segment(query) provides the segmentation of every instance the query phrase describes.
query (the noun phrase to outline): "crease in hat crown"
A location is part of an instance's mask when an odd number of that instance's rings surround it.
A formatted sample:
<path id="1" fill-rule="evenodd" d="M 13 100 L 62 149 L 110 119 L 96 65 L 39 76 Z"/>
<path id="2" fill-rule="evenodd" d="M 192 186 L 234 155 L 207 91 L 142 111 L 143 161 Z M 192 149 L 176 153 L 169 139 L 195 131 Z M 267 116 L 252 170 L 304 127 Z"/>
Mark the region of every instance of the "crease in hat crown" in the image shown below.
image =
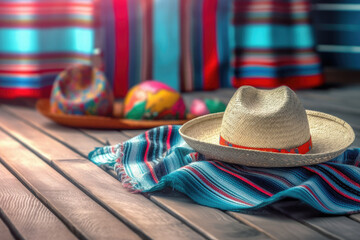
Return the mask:
<path id="1" fill-rule="evenodd" d="M 225 111 L 222 122 L 219 136 L 232 145 L 236 145 L 251 148 L 282 149 L 291 149 L 296 148 L 310 141 L 311 141 L 310 130 L 306 112 L 302 104 L 296 95 L 290 88 L 283 86 L 270 90 L 257 89 L 250 86 L 243 86 L 237 90 L 231 99 Z"/>

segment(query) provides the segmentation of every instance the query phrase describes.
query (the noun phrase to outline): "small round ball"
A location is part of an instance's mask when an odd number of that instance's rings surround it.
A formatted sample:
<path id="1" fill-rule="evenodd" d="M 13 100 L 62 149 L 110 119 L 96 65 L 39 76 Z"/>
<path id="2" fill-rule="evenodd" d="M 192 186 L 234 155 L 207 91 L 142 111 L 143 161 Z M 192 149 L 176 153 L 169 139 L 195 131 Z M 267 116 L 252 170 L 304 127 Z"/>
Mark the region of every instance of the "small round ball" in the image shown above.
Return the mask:
<path id="1" fill-rule="evenodd" d="M 194 99 L 192 102 L 190 110 L 190 113 L 196 116 L 199 116 L 214 113 L 221 112 L 225 111 L 226 107 L 226 105 L 221 101 L 217 99 L 203 99 L 205 100 L 198 99 Z"/>
<path id="2" fill-rule="evenodd" d="M 156 81 L 146 81 L 142 83 L 137 85 L 130 89 L 125 98 L 124 103 L 124 117 L 128 119 L 140 120 L 181 119 L 185 119 L 186 115 L 186 107 L 183 99 L 179 92 L 178 92 L 164 83 Z"/>
<path id="3" fill-rule="evenodd" d="M 200 99 L 194 99 L 192 102 L 190 109 L 190 113 L 196 116 L 199 116 L 209 114 L 209 111 L 204 101 Z"/>

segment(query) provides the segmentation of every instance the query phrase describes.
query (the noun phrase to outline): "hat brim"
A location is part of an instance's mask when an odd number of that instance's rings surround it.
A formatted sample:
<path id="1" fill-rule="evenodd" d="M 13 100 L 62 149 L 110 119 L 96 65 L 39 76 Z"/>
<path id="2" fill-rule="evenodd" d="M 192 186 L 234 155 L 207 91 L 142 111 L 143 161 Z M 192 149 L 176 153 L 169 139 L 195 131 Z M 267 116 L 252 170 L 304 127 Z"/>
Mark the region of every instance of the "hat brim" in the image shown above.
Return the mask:
<path id="1" fill-rule="evenodd" d="M 36 109 L 43 115 L 55 122 L 59 124 L 71 127 L 83 128 L 102 129 L 146 129 L 164 125 L 180 125 L 190 120 L 191 116 L 188 117 L 188 119 L 180 120 L 133 120 L 121 118 L 121 114 L 122 104 L 117 102 L 114 105 L 114 117 L 93 116 L 87 115 L 80 115 L 60 114 L 52 113 L 50 110 L 50 103 L 49 99 L 39 99 L 36 104 Z"/>
<path id="2" fill-rule="evenodd" d="M 257 167 L 291 167 L 316 164 L 330 160 L 338 156 L 347 149 L 351 145 L 355 138 L 354 132 L 350 125 L 341 119 L 331 115 L 320 112 L 307 110 L 307 114 L 308 118 L 313 146 L 309 153 L 303 154 L 277 153 L 254 150 L 243 149 L 220 145 L 219 143 L 220 131 L 223 115 L 223 113 L 218 113 L 206 115 L 192 120 L 184 124 L 180 129 L 180 133 L 189 146 L 193 148 L 210 159 L 215 159 L 231 163 Z"/>

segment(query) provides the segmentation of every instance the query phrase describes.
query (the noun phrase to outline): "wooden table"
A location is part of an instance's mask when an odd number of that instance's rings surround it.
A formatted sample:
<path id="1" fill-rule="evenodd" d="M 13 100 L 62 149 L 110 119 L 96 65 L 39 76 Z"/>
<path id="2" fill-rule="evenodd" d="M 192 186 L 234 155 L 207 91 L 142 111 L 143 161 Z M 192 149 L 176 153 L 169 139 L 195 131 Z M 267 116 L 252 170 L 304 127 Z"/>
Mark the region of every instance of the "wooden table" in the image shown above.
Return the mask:
<path id="1" fill-rule="evenodd" d="M 360 214 L 345 216 L 330 216 L 321 214 L 296 200 L 285 200 L 257 212 L 246 213 L 226 212 L 198 205 L 182 194 L 170 191 L 159 192 L 148 194 L 133 194 L 124 189 L 119 181 L 87 159 L 87 153 L 95 148 L 109 143 L 115 144 L 126 140 L 142 131 L 126 130 L 120 131 L 77 129 L 60 126 L 37 113 L 34 108 L 34 101 L 26 100 L 7 101 L 0 102 L 0 239 L 141 239 L 285 239 L 360 239 Z M 298 91 L 298 93 L 306 108 L 318 110 L 341 117 L 352 125 L 358 137 L 352 146 L 360 146 L 360 84 L 332 89 Z M 217 96 L 226 102 L 234 92 L 233 88 L 214 92 L 186 94 L 188 104 L 194 97 Z"/>

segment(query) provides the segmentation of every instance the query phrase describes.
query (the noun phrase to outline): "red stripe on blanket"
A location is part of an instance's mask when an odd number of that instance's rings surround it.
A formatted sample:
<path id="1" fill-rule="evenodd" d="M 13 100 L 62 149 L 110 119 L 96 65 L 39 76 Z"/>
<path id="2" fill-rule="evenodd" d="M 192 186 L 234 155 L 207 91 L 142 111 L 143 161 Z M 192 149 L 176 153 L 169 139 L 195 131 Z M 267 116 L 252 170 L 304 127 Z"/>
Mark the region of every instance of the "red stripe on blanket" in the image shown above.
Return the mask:
<path id="1" fill-rule="evenodd" d="M 237 88 L 244 85 L 251 85 L 255 87 L 260 87 L 271 88 L 280 86 L 285 84 L 291 88 L 294 89 L 310 88 L 318 86 L 322 84 L 323 82 L 323 76 L 321 75 L 313 75 L 309 76 L 297 76 L 281 78 L 277 79 L 273 78 L 261 78 L 257 77 L 253 78 L 237 78 L 233 77 L 232 81 L 232 85 Z"/>
<path id="2" fill-rule="evenodd" d="M 170 149 L 171 147 L 170 141 L 172 130 L 172 125 L 168 125 L 169 130 L 166 143 L 167 143 L 167 149 Z"/>
<path id="3" fill-rule="evenodd" d="M 115 51 L 116 57 L 115 63 L 114 86 L 114 93 L 115 97 L 120 97 L 125 96 L 128 88 L 129 61 L 129 34 L 128 11 L 127 0 L 113 0 L 114 13 L 115 23 L 115 31 L 116 47 Z"/>
<path id="4" fill-rule="evenodd" d="M 241 203 L 248 206 L 253 206 L 253 204 L 246 202 L 240 199 L 234 197 L 222 190 L 216 186 L 211 182 L 202 174 L 194 168 L 188 165 L 183 167 L 183 168 L 187 169 L 194 173 L 198 178 L 202 180 L 205 184 L 206 185 L 212 189 L 225 197 L 234 201 L 237 202 Z"/>
<path id="5" fill-rule="evenodd" d="M 20 97 L 39 98 L 45 98 L 49 97 L 51 92 L 52 86 L 46 86 L 48 87 L 34 88 L 0 88 L 0 98 L 16 98 Z"/>
<path id="6" fill-rule="evenodd" d="M 223 164 L 223 167 L 222 167 L 218 165 L 213 162 L 210 162 L 213 166 L 235 177 L 249 185 L 254 188 L 258 191 L 261 192 L 266 195 L 270 197 L 274 195 L 263 188 L 244 177 L 240 175 L 226 169 L 225 168 Z"/>
<path id="7" fill-rule="evenodd" d="M 299 185 L 299 187 L 304 187 L 317 201 L 317 202 L 321 204 L 321 206 L 329 211 L 333 211 L 331 210 L 325 206 L 315 193 L 307 186 L 305 185 Z"/>
<path id="8" fill-rule="evenodd" d="M 326 167 L 329 168 L 335 172 L 343 178 L 348 182 L 351 184 L 356 186 L 360 188 L 360 184 L 354 181 L 348 177 L 338 170 L 334 168 L 328 164 L 318 164 L 322 166 L 322 167 Z"/>
<path id="9" fill-rule="evenodd" d="M 211 90 L 215 89 L 219 87 L 219 62 L 217 50 L 217 27 L 216 22 L 217 0 L 204 0 L 203 7 L 203 56 L 204 66 L 203 70 L 204 80 L 203 86 L 204 90 Z"/>
<path id="10" fill-rule="evenodd" d="M 317 175 L 323 180 L 333 189 L 338 193 L 344 197 L 352 200 L 358 202 L 360 202 L 360 199 L 357 199 L 343 192 L 331 183 L 330 182 L 320 171 L 314 170 L 316 169 L 309 167 L 306 166 L 302 167 L 313 173 Z"/>

